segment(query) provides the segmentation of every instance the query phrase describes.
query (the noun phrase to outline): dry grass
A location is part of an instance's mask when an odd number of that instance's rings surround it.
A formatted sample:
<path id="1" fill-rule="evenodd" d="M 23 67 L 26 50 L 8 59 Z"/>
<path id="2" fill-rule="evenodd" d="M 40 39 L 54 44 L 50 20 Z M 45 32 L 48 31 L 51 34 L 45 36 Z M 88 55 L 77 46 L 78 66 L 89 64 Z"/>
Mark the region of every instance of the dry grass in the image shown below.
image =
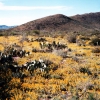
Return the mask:
<path id="1" fill-rule="evenodd" d="M 100 58 L 92 53 L 91 51 L 93 47 L 88 44 L 89 41 L 87 41 L 87 46 L 79 46 L 75 43 L 68 43 L 66 39 L 60 37 L 56 38 L 49 37 L 45 37 L 48 42 L 56 41 L 58 42 L 59 41 L 64 43 L 73 51 L 68 51 L 69 57 L 67 58 L 63 58 L 59 55 L 58 55 L 51 53 L 37 53 L 31 52 L 32 51 L 32 47 L 40 49 L 39 42 L 30 42 L 24 41 L 23 44 L 24 47 L 23 48 L 27 51 L 29 51 L 33 54 L 23 58 L 19 58 L 17 61 L 20 66 L 28 61 L 29 61 L 41 58 L 43 59 L 47 59 L 51 61 L 55 64 L 55 65 L 50 65 L 52 66 L 50 67 L 56 67 L 54 66 L 57 65 L 58 65 L 58 69 L 56 70 L 51 70 L 47 73 L 44 72 L 40 73 L 37 69 L 34 73 L 36 74 L 33 76 L 24 78 L 23 84 L 21 81 L 20 83 L 20 79 L 13 78 L 10 83 L 11 85 L 13 82 L 14 86 L 10 92 L 14 95 L 11 98 L 11 100 L 71 100 L 74 98 L 75 100 L 99 100 L 100 98 L 100 64 L 99 62 Z M 8 41 L 8 45 L 11 44 L 16 43 L 20 45 L 21 45 L 19 41 L 21 38 L 21 36 L 9 36 L 8 38 L 2 37 L 0 37 L 0 43 L 3 43 L 5 39 Z M 80 71 L 81 68 L 85 68 L 83 69 L 88 70 L 93 74 L 89 75 L 87 72 L 89 71 L 83 72 L 85 71 L 81 72 Z M 0 45 L 0 50 L 2 51 L 4 47 L 2 46 L 4 45 Z M 49 77 L 50 78 L 45 78 L 44 75 L 47 75 L 48 73 Z M 28 36 L 28 38 L 38 38 L 36 37 Z M 19 84 L 20 85 L 20 89 L 16 88 Z M 53 99 L 49 99 L 49 97 L 51 98 Z M 92 99 L 89 97 L 91 96 Z M 91 93 L 92 95 L 89 94 Z M 92 98 L 97 98 L 95 99 Z"/>

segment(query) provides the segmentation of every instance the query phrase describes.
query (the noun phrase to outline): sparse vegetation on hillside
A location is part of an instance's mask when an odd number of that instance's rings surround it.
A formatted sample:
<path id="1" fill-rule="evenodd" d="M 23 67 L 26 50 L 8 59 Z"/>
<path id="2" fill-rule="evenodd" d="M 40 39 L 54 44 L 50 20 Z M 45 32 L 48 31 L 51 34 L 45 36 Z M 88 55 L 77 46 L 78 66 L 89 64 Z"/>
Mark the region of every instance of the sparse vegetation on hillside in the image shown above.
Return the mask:
<path id="1" fill-rule="evenodd" d="M 11 35 L 13 34 L 16 35 L 21 33 L 19 32 L 26 32 L 31 35 L 38 34 L 40 33 L 40 31 L 46 35 L 49 34 L 54 35 L 53 33 L 59 32 L 60 33 L 67 32 L 65 33 L 73 32 L 77 33 L 86 34 L 88 33 L 92 35 L 94 34 L 99 35 L 100 31 L 100 12 L 96 12 L 98 13 L 91 13 L 80 15 L 73 16 L 69 17 L 65 16 L 66 15 L 58 14 L 54 15 L 45 17 L 40 19 L 34 20 L 22 25 L 15 27 L 11 29 L 9 29 L 5 31 L 0 31 L 0 35 L 4 35 L 2 34 L 9 35 L 7 34 Z"/>

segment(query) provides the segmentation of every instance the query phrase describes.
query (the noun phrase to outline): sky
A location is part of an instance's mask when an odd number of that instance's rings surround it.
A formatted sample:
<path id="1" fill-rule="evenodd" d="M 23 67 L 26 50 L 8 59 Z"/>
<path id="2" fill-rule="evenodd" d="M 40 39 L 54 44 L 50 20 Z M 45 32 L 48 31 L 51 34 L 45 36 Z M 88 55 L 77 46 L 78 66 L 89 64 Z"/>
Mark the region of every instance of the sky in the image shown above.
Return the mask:
<path id="1" fill-rule="evenodd" d="M 58 14 L 63 14 L 67 16 L 73 16 L 79 14 L 91 13 L 100 12 L 100 0 L 0 0 L 0 25 L 9 25 L 7 26 L 20 25 L 26 23 L 30 21 L 51 15 Z"/>

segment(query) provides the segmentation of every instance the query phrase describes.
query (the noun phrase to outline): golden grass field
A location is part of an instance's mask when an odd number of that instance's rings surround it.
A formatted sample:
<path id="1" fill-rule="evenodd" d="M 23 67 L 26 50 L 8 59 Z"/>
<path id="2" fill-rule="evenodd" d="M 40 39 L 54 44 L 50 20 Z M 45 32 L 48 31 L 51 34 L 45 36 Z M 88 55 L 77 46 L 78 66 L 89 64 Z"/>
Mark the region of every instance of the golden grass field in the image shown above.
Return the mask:
<path id="1" fill-rule="evenodd" d="M 19 65 L 25 64 L 26 62 L 41 58 L 43 59 L 47 59 L 53 62 L 53 64 L 49 67 L 55 67 L 56 65 L 58 66 L 57 70 L 51 70 L 47 73 L 43 72 L 41 72 L 37 69 L 36 71 L 35 69 L 34 75 L 29 77 L 29 76 L 23 79 L 23 83 L 20 78 L 12 78 L 9 84 L 10 85 L 14 84 L 13 85 L 13 88 L 8 92 L 13 94 L 11 98 L 10 96 L 10 100 L 100 100 L 100 54 L 98 53 L 93 53 L 92 50 L 95 47 L 93 46 L 92 46 L 88 43 L 92 40 L 86 40 L 85 42 L 85 46 L 82 45 L 82 46 L 77 45 L 77 43 L 69 43 L 65 35 L 63 38 L 60 36 L 56 38 L 50 37 L 42 37 L 45 38 L 50 43 L 54 41 L 62 43 L 68 46 L 71 50 L 71 51 L 67 53 L 67 56 L 69 57 L 63 58 L 64 57 L 58 55 L 55 53 L 46 53 L 36 52 L 38 53 L 32 52 L 32 48 L 40 49 L 40 47 L 39 42 L 35 41 L 33 42 L 29 42 L 25 41 L 21 42 L 20 41 L 22 37 L 20 36 L 11 36 L 5 37 L 1 36 L 0 39 L 0 51 L 3 51 L 6 46 L 10 45 L 15 43 L 24 47 L 21 47 L 27 51 L 30 51 L 31 53 L 29 56 L 17 59 L 16 61 L 17 61 Z M 36 36 L 27 36 L 28 39 L 34 38 L 33 39 L 39 38 Z M 80 70 L 81 68 L 85 69 L 85 72 L 81 72 Z M 23 72 L 27 75 L 31 74 L 27 71 Z M 45 78 L 46 74 L 50 76 L 50 78 Z M 17 87 L 20 85 L 20 88 Z M 91 72 L 91 74 L 88 73 Z"/>

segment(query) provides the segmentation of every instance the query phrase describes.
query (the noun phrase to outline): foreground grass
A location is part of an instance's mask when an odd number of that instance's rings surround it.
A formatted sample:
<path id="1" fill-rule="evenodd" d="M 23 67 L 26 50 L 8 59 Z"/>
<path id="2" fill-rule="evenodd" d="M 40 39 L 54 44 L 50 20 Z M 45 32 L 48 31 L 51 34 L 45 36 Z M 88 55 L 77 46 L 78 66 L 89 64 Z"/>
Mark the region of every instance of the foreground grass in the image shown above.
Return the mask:
<path id="1" fill-rule="evenodd" d="M 48 42 L 51 42 L 55 40 L 55 41 L 63 43 L 68 46 L 71 50 L 71 51 L 67 53 L 68 57 L 64 58 L 63 58 L 60 56 L 53 53 L 36 53 L 32 52 L 32 48 L 34 47 L 35 48 L 40 49 L 39 42 L 26 42 L 28 41 L 21 42 L 19 41 L 23 38 L 20 36 L 10 36 L 8 37 L 0 37 L 0 50 L 2 51 L 7 47 L 5 46 L 13 44 L 15 43 L 19 45 L 24 49 L 27 51 L 30 51 L 31 53 L 29 56 L 17 59 L 16 61 L 17 61 L 19 65 L 25 64 L 25 63 L 36 59 L 36 60 L 40 59 L 38 58 L 47 59 L 53 62 L 53 63 L 50 67 L 53 69 L 53 67 L 57 66 L 59 67 L 55 70 L 51 70 L 47 73 L 45 72 L 40 72 L 37 68 L 37 71 L 36 69 L 33 76 L 30 76 L 30 73 L 27 71 L 23 72 L 28 76 L 23 79 L 17 78 L 12 78 L 9 84 L 11 86 L 12 86 L 10 91 L 8 92 L 13 95 L 10 98 L 10 100 L 100 100 L 100 56 L 98 56 L 95 54 L 91 52 L 93 47 L 88 44 L 85 46 L 79 46 L 75 43 L 68 43 L 68 41 L 64 38 L 60 37 L 56 38 L 49 37 L 45 37 Z M 34 39 L 38 37 L 32 36 L 28 36 L 28 38 L 32 38 Z"/>

